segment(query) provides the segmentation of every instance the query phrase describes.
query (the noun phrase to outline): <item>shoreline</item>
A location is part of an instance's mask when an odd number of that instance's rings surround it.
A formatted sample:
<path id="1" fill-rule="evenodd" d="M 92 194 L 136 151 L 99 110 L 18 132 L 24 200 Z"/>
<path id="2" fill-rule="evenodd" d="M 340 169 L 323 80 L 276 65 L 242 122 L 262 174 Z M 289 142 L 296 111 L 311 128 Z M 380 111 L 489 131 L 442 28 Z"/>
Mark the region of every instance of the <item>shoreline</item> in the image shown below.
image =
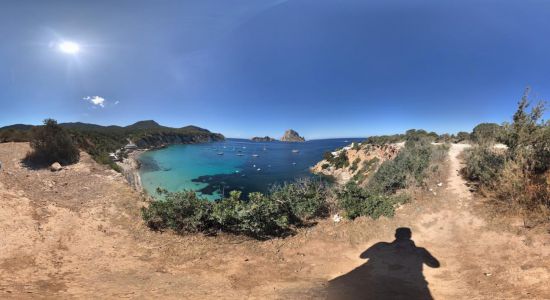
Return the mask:
<path id="1" fill-rule="evenodd" d="M 128 154 L 128 158 L 125 159 L 121 162 L 117 162 L 117 165 L 122 169 L 122 173 L 126 180 L 129 185 L 134 189 L 139 192 L 144 193 L 145 191 L 142 184 L 140 175 L 139 171 L 141 166 L 139 160 L 138 161 L 139 156 L 149 150 L 147 149 L 140 149 L 132 152 Z"/>

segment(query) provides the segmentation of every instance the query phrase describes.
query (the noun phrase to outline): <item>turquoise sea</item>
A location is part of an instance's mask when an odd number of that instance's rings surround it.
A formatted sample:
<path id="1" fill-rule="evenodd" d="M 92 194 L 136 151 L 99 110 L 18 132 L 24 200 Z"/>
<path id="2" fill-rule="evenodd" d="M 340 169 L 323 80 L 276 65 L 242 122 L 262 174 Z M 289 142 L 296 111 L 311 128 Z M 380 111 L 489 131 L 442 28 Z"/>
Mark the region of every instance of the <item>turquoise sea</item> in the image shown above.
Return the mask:
<path id="1" fill-rule="evenodd" d="M 210 199 L 219 198 L 222 193 L 226 194 L 232 190 L 241 190 L 245 195 L 251 192 L 266 192 L 272 184 L 290 182 L 297 178 L 312 176 L 308 169 L 321 160 L 325 151 L 332 151 L 356 141 L 362 141 L 362 138 L 348 138 L 346 139 L 334 139 L 314 140 L 301 143 L 267 142 L 257 142 L 241 139 L 228 139 L 222 142 L 186 145 L 173 145 L 163 149 L 145 152 L 139 158 L 142 165 L 140 172 L 143 186 L 149 194 L 154 195 L 157 186 L 171 191 L 194 190 Z"/>

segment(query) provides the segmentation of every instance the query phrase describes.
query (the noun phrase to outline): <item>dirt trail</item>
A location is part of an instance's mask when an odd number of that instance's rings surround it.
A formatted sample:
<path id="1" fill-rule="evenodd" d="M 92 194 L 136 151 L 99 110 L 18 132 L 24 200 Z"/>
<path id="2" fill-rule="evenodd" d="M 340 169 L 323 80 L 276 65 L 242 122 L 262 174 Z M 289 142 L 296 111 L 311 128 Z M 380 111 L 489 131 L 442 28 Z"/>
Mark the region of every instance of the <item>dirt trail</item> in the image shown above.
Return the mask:
<path id="1" fill-rule="evenodd" d="M 418 247 L 423 247 L 439 260 L 440 264 L 439 268 L 431 268 L 425 265 L 422 271 L 432 296 L 436 299 L 550 299 L 550 240 L 548 234 L 538 234 L 534 233 L 518 234 L 518 227 L 499 228 L 485 221 L 483 217 L 475 213 L 475 206 L 482 210 L 482 203 L 477 203 L 459 173 L 460 163 L 458 156 L 469 145 L 453 144 L 449 152 L 449 173 L 445 188 L 436 191 L 437 196 L 431 199 L 428 207 L 422 207 L 423 212 L 415 216 L 402 212 L 395 218 L 398 225 L 412 228 L 412 238 Z M 346 294 L 344 290 L 355 284 L 361 287 L 365 282 L 358 282 L 358 277 L 369 278 L 388 275 L 378 271 L 375 267 L 368 269 L 368 263 L 360 267 L 359 263 L 348 269 L 349 274 L 356 274 L 350 278 L 343 277 L 336 280 L 348 283 L 337 286 L 339 294 Z M 377 240 L 371 240 L 365 244 L 364 249 L 369 249 Z M 392 241 L 391 231 L 387 231 L 385 241 Z M 404 279 L 396 286 L 409 284 Z M 365 291 L 358 287 L 357 291 L 365 295 Z M 396 257 L 392 256 L 392 263 L 396 263 Z"/>
<path id="2" fill-rule="evenodd" d="M 30 147 L 23 143 L 0 144 L 0 160 L 3 165 L 0 175 L 0 298 L 48 298 L 135 298 L 199 299 L 210 298 L 233 299 L 316 299 L 327 297 L 331 280 L 352 273 L 368 260 L 359 257 L 365 250 L 382 241 L 391 242 L 396 228 L 408 227 L 417 246 L 425 248 L 441 265 L 437 268 L 424 267 L 418 281 L 425 280 L 432 295 L 437 299 L 550 299 L 550 240 L 547 233 L 525 232 L 516 226 L 499 227 L 478 213 L 480 204 L 471 195 L 456 171 L 460 166 L 457 156 L 464 146 L 456 145 L 451 146 L 448 179 L 440 186 L 429 186 L 434 191 L 416 195 L 415 200 L 399 209 L 395 217 L 376 220 L 365 218 L 337 223 L 326 220 L 311 228 L 302 230 L 292 237 L 261 242 L 222 234 L 216 237 L 198 235 L 178 236 L 171 233 L 155 233 L 147 229 L 141 221 L 139 210 L 143 203 L 139 195 L 126 185 L 122 176 L 98 165 L 84 153 L 79 163 L 59 172 L 26 169 L 19 163 Z M 346 285 L 342 295 L 355 284 L 366 286 L 368 282 L 360 281 Z"/>

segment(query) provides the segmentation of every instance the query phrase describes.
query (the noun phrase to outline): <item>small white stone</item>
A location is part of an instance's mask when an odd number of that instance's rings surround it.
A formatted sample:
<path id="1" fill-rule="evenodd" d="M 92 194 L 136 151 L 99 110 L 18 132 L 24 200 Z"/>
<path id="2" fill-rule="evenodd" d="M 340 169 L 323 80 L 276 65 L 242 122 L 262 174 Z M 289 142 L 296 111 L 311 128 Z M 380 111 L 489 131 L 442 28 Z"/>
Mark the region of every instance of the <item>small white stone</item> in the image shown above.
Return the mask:
<path id="1" fill-rule="evenodd" d="M 50 169 L 52 172 L 59 171 L 63 168 L 62 167 L 58 162 L 53 163 L 50 167 Z"/>

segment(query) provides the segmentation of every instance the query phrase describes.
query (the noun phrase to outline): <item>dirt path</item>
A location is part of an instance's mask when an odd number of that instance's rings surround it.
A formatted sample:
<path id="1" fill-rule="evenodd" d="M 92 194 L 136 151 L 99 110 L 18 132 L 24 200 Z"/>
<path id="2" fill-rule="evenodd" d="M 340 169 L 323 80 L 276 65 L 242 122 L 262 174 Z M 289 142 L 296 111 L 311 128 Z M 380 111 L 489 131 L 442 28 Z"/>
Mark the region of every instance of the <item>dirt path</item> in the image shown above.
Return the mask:
<path id="1" fill-rule="evenodd" d="M 348 272 L 333 280 L 338 298 L 348 290 L 350 298 L 360 299 L 370 292 L 364 289 L 366 278 L 376 282 L 378 275 L 386 282 L 393 282 L 387 290 L 394 290 L 396 286 L 427 285 L 434 299 L 550 299 L 550 240 L 548 234 L 527 233 L 517 234 L 519 227 L 496 228 L 494 224 L 489 224 L 475 212 L 476 205 L 482 209 L 480 203 L 476 203 L 464 181 L 458 172 L 460 165 L 458 155 L 469 145 L 453 144 L 449 152 L 449 172 L 447 181 L 427 206 L 418 205 L 423 211 L 415 216 L 403 212 L 395 218 L 398 225 L 411 228 L 413 239 L 418 247 L 422 247 L 431 253 L 440 263 L 439 267 L 432 268 L 421 262 L 417 265 L 418 252 L 411 254 L 390 245 L 392 255 L 378 253 L 370 256 L 381 261 L 385 269 L 379 268 L 375 260 L 371 266 L 363 260 L 349 268 Z M 394 274 L 385 270 L 394 267 L 395 263 L 409 273 L 404 275 L 403 269 Z M 415 291 L 398 295 L 406 299 L 413 295 L 423 295 L 424 291 Z M 365 244 L 364 249 L 370 249 L 377 241 L 371 240 Z M 388 229 L 384 241 L 391 242 L 393 237 Z M 390 294 L 375 294 L 391 298 L 400 298 Z M 414 272 L 420 273 L 425 278 L 417 279 Z"/>
<path id="2" fill-rule="evenodd" d="M 396 228 L 409 227 L 417 247 L 422 247 L 440 262 L 438 268 L 424 267 L 414 278 L 416 283 L 426 282 L 430 293 L 437 299 L 550 299 L 550 240 L 547 233 L 525 232 L 516 226 L 498 227 L 478 213 L 478 204 L 456 172 L 459 167 L 457 156 L 463 146 L 455 145 L 451 148 L 448 179 L 440 186 L 430 186 L 434 193 L 419 194 L 413 202 L 400 208 L 394 218 L 383 218 L 375 221 L 365 218 L 337 223 L 326 220 L 289 238 L 262 242 L 230 236 L 205 237 L 201 235 L 178 236 L 171 233 L 155 233 L 147 229 L 140 220 L 139 209 L 143 204 L 139 195 L 128 187 L 122 176 L 100 166 L 83 153 L 81 162 L 59 172 L 29 170 L 20 165 L 20 160 L 30 148 L 24 143 L 0 143 L 0 160 L 3 166 L 0 176 L 0 298 L 34 298 L 61 299 L 70 298 L 142 298 L 193 299 L 215 298 L 228 299 L 316 299 L 330 296 L 331 282 L 340 277 L 354 279 L 339 287 L 342 298 L 356 287 L 370 286 L 362 276 L 353 276 L 370 268 L 360 267 L 375 261 L 374 257 L 388 258 L 378 251 L 368 251 L 369 261 L 360 257 L 361 253 L 380 242 L 392 242 Z M 391 256 L 402 264 L 411 263 L 401 257 Z M 393 281 L 395 285 L 406 289 L 406 282 Z M 417 272 L 419 261 L 413 261 Z"/>

